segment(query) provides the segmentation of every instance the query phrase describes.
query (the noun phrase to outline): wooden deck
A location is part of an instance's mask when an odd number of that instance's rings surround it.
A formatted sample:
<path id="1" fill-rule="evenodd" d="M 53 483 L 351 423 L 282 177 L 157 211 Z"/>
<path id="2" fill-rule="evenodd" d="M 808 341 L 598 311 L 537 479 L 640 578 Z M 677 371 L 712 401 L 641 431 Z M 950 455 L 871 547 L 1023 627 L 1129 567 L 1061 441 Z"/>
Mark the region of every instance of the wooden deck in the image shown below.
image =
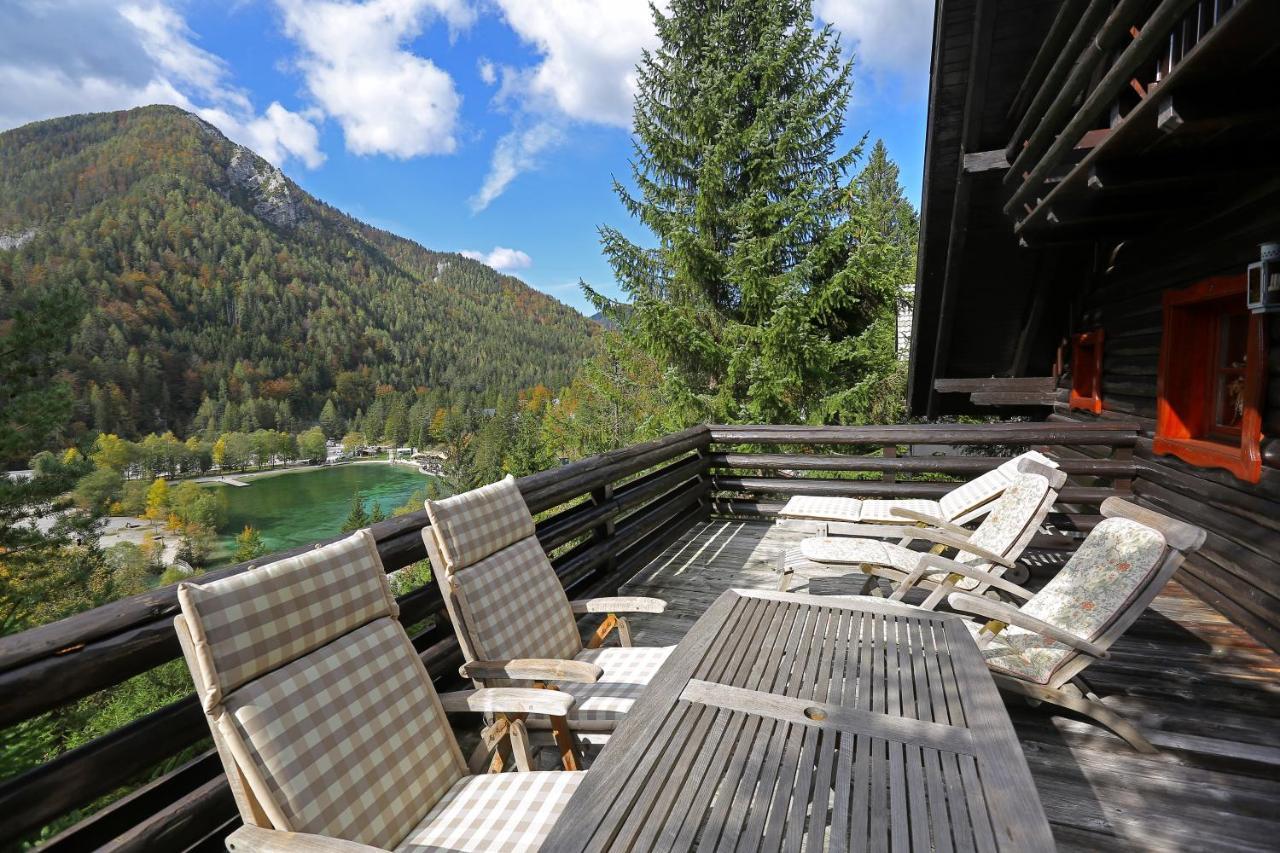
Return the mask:
<path id="1" fill-rule="evenodd" d="M 1160 756 L 1140 756 L 1102 728 L 1011 700 L 1010 711 L 1060 850 L 1276 850 L 1280 836 L 1280 658 L 1174 582 L 1112 651 L 1113 658 L 1092 665 L 1084 674 L 1104 700 L 1137 724 L 1162 751 Z M 675 644 L 725 587 L 775 588 L 777 555 L 807 535 L 803 530 L 750 521 L 713 520 L 699 523 L 623 586 L 622 594 L 659 596 L 669 602 L 665 614 L 632 617 L 636 645 Z M 852 593 L 861 585 L 862 575 L 833 572 L 831 577 L 795 581 L 794 589 L 822 594 Z M 1048 551 L 1030 558 L 1033 586 L 1050 575 L 1061 556 Z"/>

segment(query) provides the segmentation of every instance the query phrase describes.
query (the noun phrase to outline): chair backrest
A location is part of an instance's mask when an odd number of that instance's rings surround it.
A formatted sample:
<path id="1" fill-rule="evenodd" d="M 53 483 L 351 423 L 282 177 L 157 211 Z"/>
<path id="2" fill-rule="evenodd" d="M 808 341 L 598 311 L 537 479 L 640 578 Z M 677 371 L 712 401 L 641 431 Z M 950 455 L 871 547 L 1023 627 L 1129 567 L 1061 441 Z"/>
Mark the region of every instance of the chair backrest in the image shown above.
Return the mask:
<path id="1" fill-rule="evenodd" d="M 989 512 L 970 537 L 969 542 L 1005 557 L 1016 559 L 1027 547 L 1057 499 L 1058 491 L 1065 481 L 1065 474 L 1056 468 L 1049 468 L 1031 460 L 1021 460 L 1018 474 L 995 502 Z M 980 566 L 996 573 L 1003 573 L 1002 567 L 990 565 L 984 558 L 963 552 L 958 558 L 959 562 Z M 966 579 L 955 584 L 957 589 L 971 590 L 981 585 L 977 581 Z"/>
<path id="2" fill-rule="evenodd" d="M 1055 470 L 1059 464 L 1053 459 L 1032 449 L 1008 460 L 995 468 L 947 493 L 939 501 L 939 507 L 944 519 L 959 524 L 964 524 L 991 508 L 991 504 L 1018 476 L 1020 462 L 1031 461 Z"/>
<path id="3" fill-rule="evenodd" d="M 497 660 L 517 658 L 572 659 L 582 648 L 581 638 L 565 591 L 535 534 L 535 523 L 512 476 L 498 482 L 439 501 L 426 501 L 426 511 L 431 524 L 422 533 L 433 568 L 438 578 L 466 660 Z"/>
<path id="4" fill-rule="evenodd" d="M 1134 623 L 1169 581 L 1187 555 L 1202 546 L 1205 536 L 1204 530 L 1116 498 L 1108 498 L 1101 507 L 1103 518 L 1054 578 L 1019 610 L 1107 649 Z M 1060 686 L 1081 671 L 1093 659 L 1055 641 L 1047 641 L 1031 653 L 1047 656 L 1043 662 L 1053 666 L 1051 686 Z"/>
<path id="5" fill-rule="evenodd" d="M 426 669 L 398 620 L 397 608 L 371 534 L 364 530 L 327 546 L 206 584 L 181 583 L 177 592 L 182 614 L 174 620 L 179 639 L 243 820 L 249 825 L 321 835 L 390 849 L 402 841 L 465 771 L 465 764 Z"/>

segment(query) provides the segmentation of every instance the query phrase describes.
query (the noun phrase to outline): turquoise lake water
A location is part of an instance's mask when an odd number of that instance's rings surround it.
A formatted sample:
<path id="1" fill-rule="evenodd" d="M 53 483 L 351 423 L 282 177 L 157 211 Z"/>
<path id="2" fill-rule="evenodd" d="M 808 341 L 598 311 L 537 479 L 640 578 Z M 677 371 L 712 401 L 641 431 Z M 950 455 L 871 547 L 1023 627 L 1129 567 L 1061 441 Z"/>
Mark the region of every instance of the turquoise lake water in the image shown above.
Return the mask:
<path id="1" fill-rule="evenodd" d="M 226 562 L 234 551 L 234 539 L 247 523 L 259 529 L 269 553 L 316 542 L 339 534 L 350 511 L 353 492 L 359 490 L 368 510 L 376 500 L 388 515 L 412 496 L 414 492 L 425 489 L 432 479 L 407 466 L 386 464 L 350 464 L 335 467 L 294 471 L 248 480 L 249 485 L 241 487 L 219 484 L 206 486 L 220 491 L 227 502 L 226 522 L 219 535 L 214 561 Z"/>

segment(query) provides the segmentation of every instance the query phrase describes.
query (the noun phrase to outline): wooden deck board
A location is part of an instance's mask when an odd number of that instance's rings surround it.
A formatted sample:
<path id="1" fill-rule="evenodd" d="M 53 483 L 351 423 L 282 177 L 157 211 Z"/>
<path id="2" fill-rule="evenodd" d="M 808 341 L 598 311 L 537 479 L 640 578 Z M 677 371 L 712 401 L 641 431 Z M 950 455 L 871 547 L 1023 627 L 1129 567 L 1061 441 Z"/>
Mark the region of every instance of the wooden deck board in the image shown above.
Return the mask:
<path id="1" fill-rule="evenodd" d="M 1008 707 L 1061 850 L 1274 850 L 1280 824 L 1280 657 L 1174 582 L 1113 649 L 1113 659 L 1096 663 L 1084 673 L 1106 702 L 1134 721 L 1163 752 L 1155 757 L 1139 755 L 1109 733 L 1086 722 L 1013 701 Z M 778 578 L 773 569 L 780 553 L 809 535 L 803 527 L 715 519 L 697 524 L 625 584 L 620 594 L 657 596 L 670 602 L 666 613 L 631 618 L 636 645 L 675 644 L 726 587 L 774 589 Z M 795 581 L 795 590 L 825 594 L 856 593 L 864 578 L 841 568 L 824 577 Z M 1032 572 L 1040 580 L 1052 573 L 1055 555 L 1048 555 Z"/>

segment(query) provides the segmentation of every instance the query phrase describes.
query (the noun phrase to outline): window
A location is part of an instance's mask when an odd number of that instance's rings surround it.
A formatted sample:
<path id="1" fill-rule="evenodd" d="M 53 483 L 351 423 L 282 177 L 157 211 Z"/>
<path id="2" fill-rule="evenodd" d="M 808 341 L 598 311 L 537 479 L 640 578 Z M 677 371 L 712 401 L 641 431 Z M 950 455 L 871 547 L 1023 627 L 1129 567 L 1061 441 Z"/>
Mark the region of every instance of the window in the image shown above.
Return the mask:
<path id="1" fill-rule="evenodd" d="M 1224 468 L 1245 481 L 1258 482 L 1261 472 L 1261 401 L 1265 380 L 1266 326 L 1261 316 L 1248 313 L 1245 301 L 1245 275 L 1210 278 L 1184 289 L 1164 293 L 1164 324 L 1157 391 L 1157 423 L 1153 449 L 1158 454 L 1173 455 L 1193 465 Z"/>
<path id="2" fill-rule="evenodd" d="M 1103 330 L 1099 328 L 1089 332 L 1079 333 L 1072 337 L 1072 383 L 1069 399 L 1069 407 L 1097 413 L 1102 411 L 1101 381 L 1103 370 Z"/>

